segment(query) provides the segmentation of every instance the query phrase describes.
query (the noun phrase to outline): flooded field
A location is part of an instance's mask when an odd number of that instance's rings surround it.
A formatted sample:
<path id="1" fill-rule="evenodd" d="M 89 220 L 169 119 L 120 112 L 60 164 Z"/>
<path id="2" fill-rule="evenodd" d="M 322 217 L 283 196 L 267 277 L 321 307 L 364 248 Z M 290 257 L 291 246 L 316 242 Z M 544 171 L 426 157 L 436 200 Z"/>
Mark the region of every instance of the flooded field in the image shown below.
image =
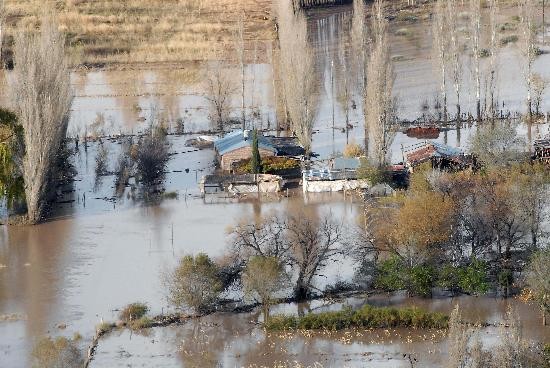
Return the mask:
<path id="1" fill-rule="evenodd" d="M 139 194 L 126 189 L 124 193 L 116 193 L 113 176 L 106 176 L 97 181 L 94 172 L 97 142 L 91 142 L 87 150 L 81 143 L 73 158 L 78 173 L 73 184 L 64 190 L 48 222 L 32 227 L 0 227 L 0 315 L 10 317 L 0 319 L 0 367 L 27 367 L 33 341 L 45 334 L 70 336 L 81 333 L 83 347 L 88 345 L 94 333 L 94 326 L 102 320 L 113 320 L 117 314 L 116 309 L 135 301 L 147 302 L 154 314 L 169 310 L 161 286 L 161 275 L 183 255 L 204 252 L 214 257 L 222 257 L 227 247 L 226 229 L 244 216 L 258 216 L 274 211 L 298 212 L 305 207 L 320 214 L 329 211 L 346 223 L 355 223 L 362 210 L 360 203 L 341 194 L 304 196 L 300 193 L 232 198 L 217 196 L 200 197 L 197 183 L 201 176 L 213 171 L 214 152 L 184 146 L 191 133 L 210 129 L 207 107 L 200 81 L 206 70 L 195 65 L 175 70 L 135 70 L 75 72 L 72 77 L 75 95 L 69 130 L 69 136 L 135 134 L 146 129 L 152 115 L 162 115 L 173 129 L 178 119 L 184 122 L 184 135 L 170 135 L 172 158 L 168 166 L 165 191 L 177 193 L 177 199 L 164 198 L 152 203 L 144 203 Z M 146 335 L 116 332 L 101 342 L 93 367 L 140 366 L 258 366 L 302 362 L 307 366 L 370 366 L 383 367 L 410 366 L 404 353 L 411 353 L 422 362 L 421 366 L 438 366 L 445 358 L 445 337 L 439 332 L 411 331 L 349 331 L 327 335 L 267 335 L 251 321 L 258 321 L 259 314 L 247 313 L 236 315 L 218 314 L 177 327 L 150 330 Z M 330 70 L 334 47 L 341 39 L 350 11 L 348 6 L 310 13 L 310 34 L 317 51 L 321 102 L 313 139 L 313 150 L 323 161 L 342 151 L 348 141 L 362 142 L 364 138 L 360 101 L 350 117 L 354 128 L 346 135 L 343 113 L 332 93 Z M 432 101 L 438 85 L 430 61 L 430 27 L 423 21 L 407 25 L 414 36 L 407 38 L 394 35 L 403 24 L 392 24 L 392 53 L 396 58 L 395 94 L 399 99 L 399 116 L 411 120 L 421 115 L 424 100 Z M 518 304 L 527 338 L 538 341 L 550 339 L 548 330 L 538 329 L 538 315 L 533 307 L 509 301 L 487 298 L 461 298 L 465 313 L 474 320 L 494 323 L 501 320 L 507 303 Z M 247 66 L 247 105 L 256 107 L 262 112 L 253 123 L 266 129 L 273 129 L 276 122 L 271 64 L 264 63 Z M 500 57 L 499 97 L 506 109 L 523 111 L 525 91 L 522 80 L 519 54 L 511 45 L 503 48 Z M 417 304 L 432 310 L 449 311 L 454 300 L 390 299 L 366 299 L 373 304 Z M 442 132 L 437 141 L 468 149 L 468 141 L 477 128 L 466 125 Z M 336 262 L 316 284 L 321 288 L 328 282 L 352 277 L 353 266 Z M 392 147 L 392 161 L 401 162 L 402 147 L 419 141 L 398 132 Z M 548 134 L 548 124 L 519 127 L 520 135 L 532 138 Z M 550 53 L 537 57 L 535 70 L 550 78 Z M 120 146 L 120 139 L 106 139 L 112 171 Z M 498 328 L 483 329 L 483 341 L 489 345 L 498 340 Z M 464 89 L 465 111 L 473 107 L 472 90 Z M 4 75 L 0 99 L 6 100 L 8 76 Z M 550 93 L 543 97 L 543 111 L 550 110 Z M 325 308 L 317 301 L 304 308 Z M 366 300 L 349 300 L 358 306 Z"/>

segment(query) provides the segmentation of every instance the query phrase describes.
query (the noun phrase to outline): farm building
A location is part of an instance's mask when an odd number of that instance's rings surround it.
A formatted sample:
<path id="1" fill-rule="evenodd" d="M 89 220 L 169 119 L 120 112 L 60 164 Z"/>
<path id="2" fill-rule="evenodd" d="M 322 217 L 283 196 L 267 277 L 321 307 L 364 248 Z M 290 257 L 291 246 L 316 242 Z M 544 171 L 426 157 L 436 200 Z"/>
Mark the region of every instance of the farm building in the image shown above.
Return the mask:
<path id="1" fill-rule="evenodd" d="M 403 152 L 406 166 L 411 172 L 419 165 L 425 162 L 431 162 L 432 167 L 444 170 L 461 170 L 473 165 L 472 157 L 464 154 L 462 150 L 439 143 L 430 141 L 426 141 L 411 146 Z"/>
<path id="2" fill-rule="evenodd" d="M 252 136 L 249 130 L 238 130 L 226 135 L 214 143 L 214 147 L 216 151 L 219 164 L 221 169 L 227 171 L 231 171 L 234 164 L 243 160 L 250 158 L 252 155 Z M 304 149 L 298 145 L 292 137 L 285 138 L 279 137 L 264 136 L 258 133 L 258 147 L 261 158 L 272 156 L 299 156 L 304 154 Z"/>

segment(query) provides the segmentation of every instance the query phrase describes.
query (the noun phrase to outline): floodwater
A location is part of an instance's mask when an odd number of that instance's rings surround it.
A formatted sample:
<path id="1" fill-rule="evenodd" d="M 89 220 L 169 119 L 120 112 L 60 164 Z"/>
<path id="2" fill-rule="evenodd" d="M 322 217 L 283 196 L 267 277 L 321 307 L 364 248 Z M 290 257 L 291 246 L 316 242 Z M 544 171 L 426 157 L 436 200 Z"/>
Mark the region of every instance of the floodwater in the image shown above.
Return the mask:
<path id="1" fill-rule="evenodd" d="M 113 320 L 117 314 L 116 309 L 136 300 L 148 303 L 154 314 L 169 310 L 161 288 L 161 274 L 185 254 L 204 252 L 220 258 L 227 249 L 226 229 L 244 216 L 254 218 L 272 211 L 298 212 L 305 208 L 316 215 L 330 212 L 346 223 L 354 224 L 361 211 L 360 204 L 341 194 L 311 195 L 293 194 L 226 198 L 222 196 L 199 197 L 197 183 L 201 176 L 213 170 L 214 152 L 185 147 L 185 140 L 194 135 L 172 136 L 170 140 L 174 154 L 169 164 L 165 186 L 168 192 L 177 192 L 178 197 L 145 204 L 138 193 L 127 190 L 120 196 L 116 194 L 113 176 L 102 177 L 98 183 L 94 174 L 97 143 L 91 142 L 87 150 L 80 144 L 73 161 L 78 173 L 75 182 L 63 190 L 49 222 L 33 227 L 0 227 L 0 316 L 11 316 L 7 322 L 0 318 L 0 367 L 25 367 L 29 365 L 29 352 L 35 339 L 45 334 L 71 336 L 77 332 L 83 336 L 82 347 L 88 344 L 100 319 Z M 376 367 L 406 365 L 401 353 L 409 352 L 428 357 L 425 364 L 435 364 L 443 358 L 444 344 L 425 342 L 422 332 L 411 332 L 412 346 L 396 337 L 374 345 L 374 335 L 349 336 L 344 332 L 338 335 L 306 337 L 265 336 L 261 330 L 248 322 L 259 318 L 256 314 L 216 315 L 175 328 L 155 329 L 147 336 L 118 332 L 101 342 L 94 368 L 132 364 L 144 366 L 196 366 L 203 362 L 219 363 L 223 366 L 272 365 L 277 361 L 302 361 L 309 366 L 318 361 L 324 366 L 363 366 L 364 361 Z M 185 133 L 209 129 L 207 106 L 200 81 L 205 70 L 190 66 L 174 70 L 138 70 L 75 72 L 72 77 L 76 95 L 69 128 L 69 136 L 127 134 L 144 131 L 153 115 L 174 127 L 177 119 L 183 120 Z M 334 99 L 330 65 L 350 13 L 348 6 L 310 13 L 310 34 L 317 51 L 321 101 L 312 148 L 324 160 L 342 151 L 347 141 L 363 142 L 360 100 L 350 116 L 354 127 L 348 135 L 340 129 L 345 125 L 342 110 Z M 432 100 L 438 85 L 429 61 L 429 28 L 424 21 L 411 24 L 392 24 L 392 54 L 397 56 L 395 90 L 402 118 L 412 119 L 419 117 L 423 100 Z M 260 108 L 260 116 L 250 122 L 267 129 L 275 126 L 271 66 L 268 62 L 247 66 L 247 104 Z M 508 46 L 501 51 L 500 98 L 508 109 L 521 111 L 525 92 L 521 78 L 519 53 Z M 504 311 L 503 301 L 479 298 L 465 300 L 471 313 L 482 313 L 480 320 L 498 320 Z M 476 128 L 466 126 L 440 134 L 438 141 L 467 149 L 469 138 Z M 548 340 L 548 330 L 535 328 L 537 315 L 532 307 L 520 306 L 525 329 L 533 340 Z M 333 280 L 350 278 L 353 265 L 336 262 L 324 273 L 329 277 L 316 280 L 319 287 Z M 401 158 L 401 146 L 416 143 L 417 139 L 398 133 L 392 147 L 392 159 L 397 163 Z M 409 299 L 395 303 L 417 303 L 431 309 L 449 310 L 451 300 L 430 300 Z M 550 53 L 537 58 L 534 69 L 550 78 Z M 110 171 L 114 168 L 121 141 L 104 140 L 110 154 Z M 412 37 L 397 37 L 394 31 L 405 26 L 412 29 Z M 548 133 L 548 125 L 536 125 L 531 137 Z M 472 92 L 464 87 L 464 105 L 472 106 Z M 488 343 L 496 340 L 497 330 L 486 329 Z M 547 91 L 543 101 L 543 111 L 550 110 L 550 96 Z M 521 126 L 517 129 L 526 137 L 528 128 Z M 2 88 L 0 100 L 5 100 L 7 88 Z"/>
<path id="2" fill-rule="evenodd" d="M 101 342 L 92 367 L 108 367 L 142 366 L 169 367 L 175 366 L 192 367 L 411 367 L 409 357 L 415 361 L 415 367 L 440 367 L 444 365 L 448 352 L 445 332 L 440 330 L 382 329 L 352 329 L 341 331 L 266 332 L 257 323 L 260 318 L 260 312 L 253 313 L 231 314 L 221 313 L 188 322 L 183 325 L 166 328 L 157 328 L 136 334 L 128 331 L 115 331 Z M 368 298 L 349 298 L 343 304 L 358 307 L 366 303 L 378 306 L 400 306 L 415 305 L 433 311 L 448 313 L 458 304 L 464 319 L 473 323 L 489 323 L 497 325 L 502 322 L 508 306 L 516 308 L 523 324 L 523 337 L 528 341 L 540 341 L 550 338 L 550 330 L 541 328 L 535 306 L 528 306 L 513 299 L 509 300 L 465 296 L 457 298 L 433 299 L 407 298 L 403 296 L 391 296 L 379 295 Z M 341 308 L 343 303 L 317 300 L 309 303 L 297 305 L 293 304 L 274 306 L 272 313 L 282 313 L 317 312 Z M 486 350 L 498 345 L 502 331 L 500 327 L 491 326 L 479 329 L 478 335 Z"/>

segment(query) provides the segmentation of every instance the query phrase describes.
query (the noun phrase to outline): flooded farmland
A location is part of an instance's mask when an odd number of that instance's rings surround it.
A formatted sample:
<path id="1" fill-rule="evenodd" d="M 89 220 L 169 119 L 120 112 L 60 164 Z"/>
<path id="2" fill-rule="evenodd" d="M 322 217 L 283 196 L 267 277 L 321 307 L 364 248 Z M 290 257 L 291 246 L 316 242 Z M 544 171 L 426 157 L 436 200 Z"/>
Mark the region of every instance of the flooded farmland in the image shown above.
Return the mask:
<path id="1" fill-rule="evenodd" d="M 68 134 L 73 138 L 89 134 L 114 137 L 104 139 L 113 169 L 121 144 L 118 134 L 137 134 L 145 129 L 154 115 L 163 115 L 173 131 L 179 119 L 184 122 L 184 134 L 169 135 L 172 156 L 168 165 L 165 183 L 166 192 L 177 193 L 177 198 L 162 198 L 150 203 L 129 189 L 117 194 L 112 174 L 96 180 L 94 170 L 98 142 L 91 142 L 87 148 L 80 144 L 74 155 L 75 181 L 60 194 L 49 221 L 33 227 L 0 227 L 0 316 L 7 316 L 0 320 L 0 367 L 28 367 L 33 341 L 45 334 L 69 336 L 82 334 L 82 348 L 88 345 L 100 320 L 114 320 L 118 308 L 135 301 L 147 302 L 154 314 L 170 311 L 161 286 L 161 275 L 183 255 L 205 252 L 214 257 L 223 257 L 227 247 L 227 228 L 243 217 L 257 217 L 274 211 L 299 212 L 303 207 L 319 214 L 330 212 L 346 223 L 356 224 L 362 211 L 362 204 L 356 198 L 339 194 L 303 194 L 299 191 L 276 195 L 252 195 L 235 198 L 222 195 L 200 196 L 198 182 L 202 176 L 213 171 L 215 155 L 211 149 L 199 150 L 185 145 L 186 140 L 211 128 L 201 80 L 206 70 L 195 65 L 176 69 L 75 71 L 72 76 L 75 94 Z M 160 367 L 239 366 L 290 366 L 297 361 L 306 366 L 392 367 L 409 365 L 408 354 L 419 360 L 420 366 L 438 367 L 445 358 L 445 337 L 440 331 L 349 331 L 327 334 L 266 334 L 257 324 L 259 313 L 217 314 L 179 326 L 152 329 L 141 335 L 127 331 L 115 332 L 101 341 L 92 367 L 153 366 Z M 331 67 L 335 47 L 344 34 L 351 8 L 344 6 L 310 12 L 309 17 L 310 38 L 317 51 L 317 71 L 321 101 L 313 138 L 313 149 L 320 161 L 327 160 L 343 150 L 348 141 L 364 141 L 360 101 L 350 117 L 353 127 L 346 135 L 342 110 L 332 96 Z M 392 23 L 391 51 L 395 58 L 396 77 L 394 90 L 399 102 L 399 118 L 413 120 L 421 115 L 424 101 L 432 101 L 438 86 L 430 61 L 430 28 L 426 20 L 404 25 L 412 30 L 409 37 L 396 36 L 396 30 L 405 26 Z M 464 297 L 458 299 L 471 322 L 499 323 L 508 304 L 518 305 L 525 335 L 531 341 L 549 341 L 550 330 L 539 328 L 537 309 L 514 300 Z M 266 62 L 247 66 L 247 104 L 261 111 L 254 123 L 267 130 L 274 129 L 276 118 L 271 65 Z M 506 110 L 523 111 L 525 90 L 520 67 L 520 54 L 511 46 L 505 46 L 499 57 L 499 98 Z M 456 300 L 383 297 L 348 299 L 349 304 L 420 305 L 430 310 L 449 312 Z M 467 149 L 476 126 L 465 124 L 441 132 L 436 141 Z M 336 280 L 351 278 L 354 265 L 336 261 L 316 283 L 319 288 Z M 399 131 L 392 145 L 392 162 L 402 161 L 402 147 L 420 141 Z M 548 134 L 548 123 L 528 127 L 521 123 L 517 130 L 527 140 Z M 550 53 L 546 52 L 535 60 L 535 70 L 550 79 Z M 489 346 L 499 339 L 499 327 L 487 327 L 482 330 L 484 343 Z M 294 311 L 298 308 L 321 310 L 331 307 L 316 301 L 305 306 L 281 305 L 274 309 Z M 473 91 L 465 87 L 466 110 L 473 111 Z M 550 94 L 548 90 L 543 99 L 542 111 L 550 111 Z M 3 88 L 10 76 L 4 75 Z"/>

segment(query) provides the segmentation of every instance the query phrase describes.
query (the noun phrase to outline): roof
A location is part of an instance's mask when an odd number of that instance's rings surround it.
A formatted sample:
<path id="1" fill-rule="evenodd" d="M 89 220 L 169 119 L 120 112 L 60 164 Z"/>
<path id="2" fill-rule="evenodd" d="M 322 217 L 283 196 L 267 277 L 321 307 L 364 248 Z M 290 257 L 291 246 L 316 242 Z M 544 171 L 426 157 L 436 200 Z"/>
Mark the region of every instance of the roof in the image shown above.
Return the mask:
<path id="1" fill-rule="evenodd" d="M 338 170 L 347 170 L 345 169 L 357 170 L 360 166 L 360 162 L 359 158 L 345 158 L 341 157 L 339 158 L 335 158 L 333 162 L 333 169 Z"/>
<path id="2" fill-rule="evenodd" d="M 251 134 L 246 140 L 242 130 L 236 130 L 215 141 L 214 146 L 219 155 L 223 155 L 241 148 L 249 146 L 252 144 L 252 138 Z M 277 153 L 277 148 L 273 145 L 269 139 L 258 133 L 258 148 L 271 151 Z"/>
<path id="3" fill-rule="evenodd" d="M 416 145 L 415 147 L 405 154 L 406 161 L 411 165 L 416 165 L 426 161 L 434 157 L 438 157 L 447 158 L 447 159 L 461 157 L 464 155 L 463 151 L 457 148 L 445 145 L 440 143 L 434 142 L 425 142 L 421 145 Z"/>

